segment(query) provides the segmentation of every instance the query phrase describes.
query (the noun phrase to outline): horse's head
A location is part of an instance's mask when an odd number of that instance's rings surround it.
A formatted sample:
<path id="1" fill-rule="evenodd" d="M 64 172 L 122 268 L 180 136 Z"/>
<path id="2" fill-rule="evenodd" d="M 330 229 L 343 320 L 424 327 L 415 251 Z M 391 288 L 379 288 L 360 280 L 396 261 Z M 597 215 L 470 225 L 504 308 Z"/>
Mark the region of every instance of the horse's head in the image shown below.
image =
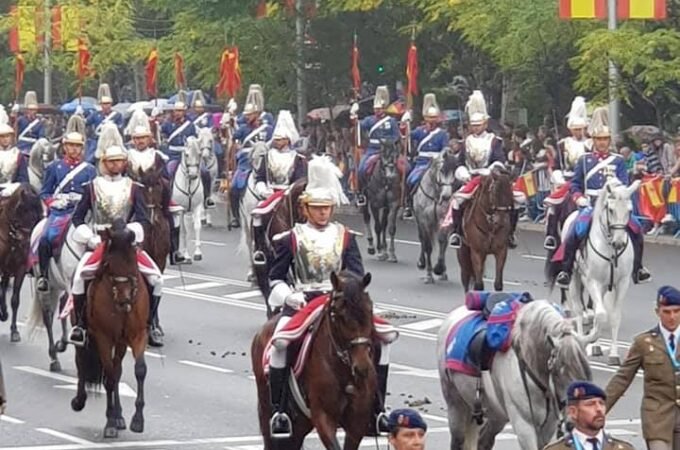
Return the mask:
<path id="1" fill-rule="evenodd" d="M 56 157 L 56 146 L 54 146 L 45 138 L 40 138 L 35 143 L 30 151 L 29 162 L 31 166 L 41 171 L 45 169 Z"/>
<path id="2" fill-rule="evenodd" d="M 627 227 L 632 211 L 632 203 L 631 198 L 633 194 L 640 186 L 640 182 L 638 179 L 628 187 L 615 178 L 611 178 L 605 185 L 596 203 L 595 211 L 604 232 L 608 240 L 616 251 L 623 249 L 627 244 L 628 238 Z"/>
<path id="3" fill-rule="evenodd" d="M 9 220 L 10 230 L 8 230 L 8 234 L 19 241 L 28 242 L 33 228 L 41 219 L 43 215 L 42 203 L 38 195 L 29 184 L 23 182 L 6 201 L 3 206 Z"/>
<path id="4" fill-rule="evenodd" d="M 508 214 L 512 211 L 514 203 L 511 176 L 508 170 L 500 164 L 496 164 L 490 167 L 490 174 L 483 179 L 480 188 L 481 194 L 481 205 L 488 214 L 504 213 Z"/>
<path id="5" fill-rule="evenodd" d="M 130 312 L 137 296 L 138 290 L 138 273 L 136 257 L 136 233 L 128 228 L 124 220 L 115 218 L 111 227 L 101 232 L 102 240 L 106 246 L 105 255 L 99 271 L 110 285 L 113 299 L 117 307 L 126 312 Z"/>
<path id="6" fill-rule="evenodd" d="M 200 128 L 198 134 L 198 142 L 201 154 L 201 158 L 205 161 L 211 160 L 214 155 L 214 150 L 213 146 L 214 140 L 213 134 L 211 129 L 207 128 Z"/>
<path id="7" fill-rule="evenodd" d="M 146 170 L 139 169 L 139 174 L 138 181 L 144 186 L 143 193 L 145 201 L 148 207 L 153 207 L 161 205 L 162 201 L 164 185 L 163 170 L 154 166 L 153 166 Z"/>
<path id="8" fill-rule="evenodd" d="M 189 137 L 183 151 L 181 163 L 189 179 L 193 180 L 199 177 L 200 173 L 201 151 L 198 140 L 194 137 Z"/>
<path id="9" fill-rule="evenodd" d="M 381 170 L 383 171 L 385 179 L 389 182 L 391 182 L 398 178 L 399 178 L 398 161 L 400 155 L 400 151 L 399 147 L 395 141 L 390 139 L 381 139 Z"/>
<path id="10" fill-rule="evenodd" d="M 371 276 L 369 272 L 361 278 L 348 271 L 344 271 L 339 274 L 331 273 L 331 280 L 333 288 L 331 295 L 330 310 L 331 338 L 334 342 L 338 354 L 345 364 L 349 366 L 355 377 L 365 378 L 373 368 L 373 323 L 372 302 L 365 289 L 371 281 Z"/>
<path id="11" fill-rule="evenodd" d="M 455 171 L 459 164 L 459 159 L 452 149 L 448 147 L 435 160 L 436 171 L 433 175 L 436 177 L 434 181 L 439 187 L 441 189 L 439 199 L 440 202 L 448 202 L 452 196 L 458 182 L 455 177 Z"/>

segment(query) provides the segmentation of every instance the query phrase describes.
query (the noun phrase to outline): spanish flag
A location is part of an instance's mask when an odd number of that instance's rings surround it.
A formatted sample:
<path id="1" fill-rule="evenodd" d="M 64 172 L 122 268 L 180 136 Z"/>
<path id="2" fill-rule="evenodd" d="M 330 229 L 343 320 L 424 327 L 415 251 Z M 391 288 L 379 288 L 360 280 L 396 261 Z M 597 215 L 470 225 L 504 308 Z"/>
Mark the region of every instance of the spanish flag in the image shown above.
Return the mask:
<path id="1" fill-rule="evenodd" d="M 607 15 L 607 0 L 559 0 L 559 18 L 571 20 L 575 19 L 606 19 Z"/>
<path id="2" fill-rule="evenodd" d="M 659 223 L 666 213 L 666 206 L 662 195 L 663 191 L 663 178 L 653 176 L 643 177 L 639 195 L 639 210 L 641 215 L 645 216 L 655 224 Z"/>
<path id="3" fill-rule="evenodd" d="M 617 0 L 617 17 L 620 19 L 646 19 L 661 20 L 666 19 L 667 15 L 666 0 Z"/>

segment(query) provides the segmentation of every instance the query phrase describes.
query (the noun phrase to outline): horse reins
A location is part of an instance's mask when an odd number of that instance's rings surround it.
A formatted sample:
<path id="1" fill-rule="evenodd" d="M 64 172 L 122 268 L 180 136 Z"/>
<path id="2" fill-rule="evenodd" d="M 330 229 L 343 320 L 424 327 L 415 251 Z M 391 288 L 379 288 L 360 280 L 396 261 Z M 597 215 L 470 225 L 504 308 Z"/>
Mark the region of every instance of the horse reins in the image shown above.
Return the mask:
<path id="1" fill-rule="evenodd" d="M 191 181 L 188 176 L 188 169 L 191 167 L 195 167 L 199 168 L 200 163 L 194 164 L 188 164 L 183 158 L 179 165 L 179 169 L 183 172 L 188 182 L 187 190 L 182 189 L 177 183 L 177 178 L 175 177 L 173 184 L 178 190 L 181 193 L 188 197 L 189 206 L 188 210 L 191 211 L 192 209 L 192 202 L 194 194 L 196 193 L 201 186 L 200 174 L 200 170 L 197 178 L 199 182 L 197 183 L 196 188 L 192 191 L 190 191 L 191 187 Z"/>
<path id="2" fill-rule="evenodd" d="M 331 349 L 340 360 L 344 364 L 350 369 L 353 379 L 356 379 L 356 373 L 353 365 L 350 351 L 354 348 L 360 346 L 367 346 L 371 348 L 373 344 L 371 337 L 359 336 L 349 341 L 349 345 L 346 349 L 339 345 L 334 335 L 332 324 L 335 324 L 335 312 L 333 306 L 336 297 L 336 293 L 331 293 L 331 298 L 327 308 L 327 320 L 325 321 L 327 325 Z"/>

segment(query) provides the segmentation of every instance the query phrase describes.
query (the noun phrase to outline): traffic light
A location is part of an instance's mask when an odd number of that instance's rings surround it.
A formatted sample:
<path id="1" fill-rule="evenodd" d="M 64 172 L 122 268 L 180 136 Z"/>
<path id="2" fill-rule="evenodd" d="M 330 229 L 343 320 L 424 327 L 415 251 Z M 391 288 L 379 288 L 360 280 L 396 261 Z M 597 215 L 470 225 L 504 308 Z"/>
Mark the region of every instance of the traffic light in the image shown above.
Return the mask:
<path id="1" fill-rule="evenodd" d="M 385 69 L 383 64 L 379 64 L 377 67 L 377 73 L 379 74 L 383 74 L 385 71 Z"/>

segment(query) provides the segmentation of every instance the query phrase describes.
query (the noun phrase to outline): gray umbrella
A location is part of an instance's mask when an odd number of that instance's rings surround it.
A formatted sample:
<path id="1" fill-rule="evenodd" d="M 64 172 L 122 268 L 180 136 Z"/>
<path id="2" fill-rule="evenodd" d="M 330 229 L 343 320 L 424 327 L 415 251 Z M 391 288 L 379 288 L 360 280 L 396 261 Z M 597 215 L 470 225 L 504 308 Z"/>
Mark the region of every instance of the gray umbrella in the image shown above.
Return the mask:
<path id="1" fill-rule="evenodd" d="M 651 140 L 662 133 L 658 127 L 650 125 L 635 125 L 623 131 L 623 134 L 634 139 L 638 141 L 645 142 Z"/>

